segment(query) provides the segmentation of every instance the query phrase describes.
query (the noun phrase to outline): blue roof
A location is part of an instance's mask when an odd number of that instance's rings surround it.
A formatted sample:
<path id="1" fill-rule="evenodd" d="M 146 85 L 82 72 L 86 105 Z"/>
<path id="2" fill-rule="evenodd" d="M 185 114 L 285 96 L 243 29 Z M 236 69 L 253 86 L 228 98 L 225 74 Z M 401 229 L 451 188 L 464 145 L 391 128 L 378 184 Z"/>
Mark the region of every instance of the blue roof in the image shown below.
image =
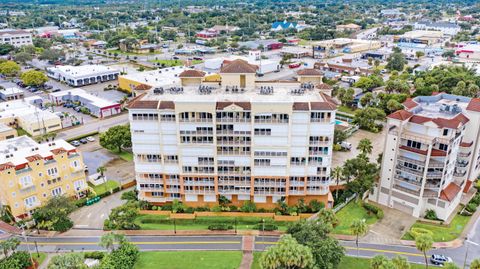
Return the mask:
<path id="1" fill-rule="evenodd" d="M 288 22 L 284 21 L 280 22 L 279 21 L 272 23 L 272 28 L 278 28 L 279 25 L 282 29 L 288 29 L 290 27 L 296 27 L 297 23 Z"/>

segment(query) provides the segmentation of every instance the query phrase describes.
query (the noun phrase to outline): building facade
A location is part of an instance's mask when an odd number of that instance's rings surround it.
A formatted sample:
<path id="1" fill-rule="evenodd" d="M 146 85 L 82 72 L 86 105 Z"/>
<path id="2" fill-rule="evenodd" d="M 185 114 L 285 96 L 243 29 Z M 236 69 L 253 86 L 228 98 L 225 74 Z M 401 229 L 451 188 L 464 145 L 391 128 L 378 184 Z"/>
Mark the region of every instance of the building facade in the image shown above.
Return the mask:
<path id="1" fill-rule="evenodd" d="M 259 207 L 272 208 L 279 199 L 283 199 L 289 204 L 294 204 L 300 199 L 307 201 L 320 200 L 330 207 L 333 203 L 329 189 L 331 159 L 336 106 L 329 97 L 321 93 L 311 85 L 307 86 L 299 82 L 260 82 L 255 80 L 256 67 L 238 59 L 221 69 L 221 81 L 209 84 L 204 81 L 199 85 L 182 87 L 174 85 L 170 88 L 157 88 L 138 97 L 130 103 L 129 112 L 137 185 L 140 199 L 159 204 L 178 199 L 192 206 L 216 204 L 220 195 L 227 197 L 233 204 L 241 205 L 246 201 L 254 201 Z"/>
<path id="2" fill-rule="evenodd" d="M 2 187 L 0 190 L 0 204 L 9 206 L 13 215 L 17 218 L 23 218 L 29 216 L 33 210 L 52 197 L 60 195 L 73 196 L 80 197 L 84 195 L 88 187 L 85 179 L 84 164 L 81 154 L 71 145 L 65 141 L 61 140 L 39 144 L 32 139 L 26 136 L 22 136 L 2 141 L 0 141 L 0 180 Z"/>
<path id="3" fill-rule="evenodd" d="M 19 47 L 29 45 L 33 45 L 32 37 L 32 33 L 22 30 L 0 30 L 0 44 L 9 44 L 15 47 Z"/>
<path id="4" fill-rule="evenodd" d="M 120 74 L 119 70 L 107 66 L 99 65 L 85 65 L 83 66 L 58 66 L 47 68 L 47 74 L 49 77 L 65 83 L 73 87 L 76 87 L 116 80 Z"/>
<path id="5" fill-rule="evenodd" d="M 460 202 L 463 193 L 468 191 L 480 171 L 480 147 L 478 138 L 480 134 L 480 99 L 474 99 L 442 93 L 431 96 L 421 96 L 410 99 L 404 103 L 405 109 L 396 112 L 388 116 L 387 126 L 388 130 L 382 162 L 381 178 L 370 197 L 375 202 L 404 211 L 416 217 L 422 217 L 428 209 L 434 210 L 439 218 L 445 220 L 453 213 Z"/>

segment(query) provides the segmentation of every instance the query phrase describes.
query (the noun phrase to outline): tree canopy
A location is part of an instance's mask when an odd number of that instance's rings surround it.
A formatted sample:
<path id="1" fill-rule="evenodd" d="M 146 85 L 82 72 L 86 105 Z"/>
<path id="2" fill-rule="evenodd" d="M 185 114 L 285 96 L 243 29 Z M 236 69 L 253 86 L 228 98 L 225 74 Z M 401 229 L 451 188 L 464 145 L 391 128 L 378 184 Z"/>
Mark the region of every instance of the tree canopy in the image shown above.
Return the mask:
<path id="1" fill-rule="evenodd" d="M 260 261 L 261 267 L 264 269 L 272 269 L 295 268 L 314 268 L 314 261 L 311 249 L 309 247 L 299 244 L 291 235 L 287 234 L 282 236 L 279 241 L 277 245 L 268 248 L 262 255 Z"/>
<path id="2" fill-rule="evenodd" d="M 29 70 L 21 75 L 21 78 L 24 84 L 28 86 L 41 86 L 45 84 L 48 80 L 47 76 L 43 73 L 39 71 L 33 70 Z"/>
<path id="3" fill-rule="evenodd" d="M 118 153 L 122 152 L 123 148 L 127 147 L 131 147 L 131 136 L 130 129 L 129 125 L 120 125 L 109 128 L 106 132 L 100 134 L 100 138 L 99 141 L 101 146 L 113 151 L 117 151 Z"/>

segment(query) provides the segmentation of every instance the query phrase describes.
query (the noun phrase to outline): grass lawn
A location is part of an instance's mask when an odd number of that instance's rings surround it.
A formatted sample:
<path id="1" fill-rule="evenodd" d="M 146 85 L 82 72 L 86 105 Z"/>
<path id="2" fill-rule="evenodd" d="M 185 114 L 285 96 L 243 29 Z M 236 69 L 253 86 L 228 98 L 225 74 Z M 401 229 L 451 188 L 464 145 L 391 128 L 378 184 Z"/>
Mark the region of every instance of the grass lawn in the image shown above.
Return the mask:
<path id="1" fill-rule="evenodd" d="M 89 186 L 93 188 L 94 192 L 98 195 L 102 194 L 114 188 L 119 187 L 119 183 L 116 181 L 111 180 L 107 180 L 107 182 L 96 186 L 93 186 L 93 184 L 89 183 Z"/>
<path id="2" fill-rule="evenodd" d="M 134 268 L 137 269 L 155 269 L 159 268 L 178 269 L 209 269 L 213 268 L 218 269 L 236 269 L 239 267 L 242 257 L 242 253 L 238 251 L 172 251 L 170 252 L 141 252 Z"/>
<path id="3" fill-rule="evenodd" d="M 231 217 L 198 217 L 194 220 L 176 220 L 175 225 L 177 230 L 208 230 L 209 225 L 221 223 L 228 223 L 234 227 L 235 227 L 235 218 Z M 143 230 L 174 230 L 174 225 L 173 220 L 169 219 L 167 216 L 157 215 L 140 215 L 134 222 Z M 253 228 L 257 223 L 261 222 L 261 218 L 244 217 L 242 218 L 237 218 L 237 230 L 253 230 Z M 286 231 L 288 223 L 280 222 L 276 222 L 279 231 Z"/>
<path id="4" fill-rule="evenodd" d="M 120 152 L 122 153 L 117 154 L 120 158 L 126 161 L 133 161 L 133 153 L 125 151 Z"/>
<path id="5" fill-rule="evenodd" d="M 42 265 L 42 264 L 45 260 L 47 256 L 47 254 L 46 253 L 40 252 L 39 255 L 40 255 L 38 258 L 37 253 L 32 253 L 33 259 L 37 261 L 39 266 Z"/>
<path id="6" fill-rule="evenodd" d="M 16 129 L 17 133 L 17 136 L 21 136 L 26 135 L 30 137 L 32 136 L 29 134 L 23 129 L 19 127 L 19 128 Z"/>
<path id="7" fill-rule="evenodd" d="M 355 112 L 355 110 L 349 107 L 341 105 L 342 106 L 339 106 L 337 107 L 338 111 L 346 113 L 351 114 L 353 115 Z"/>
<path id="8" fill-rule="evenodd" d="M 339 221 L 339 224 L 334 228 L 333 233 L 336 234 L 342 234 L 351 235 L 352 233 L 350 227 L 354 220 L 361 219 L 365 219 L 366 223 L 369 225 L 374 223 L 378 220 L 376 216 L 372 215 L 368 215 L 367 211 L 359 204 L 352 200 L 348 205 L 343 208 L 336 214 Z"/>
<path id="9" fill-rule="evenodd" d="M 413 224 L 411 228 L 421 228 L 429 230 L 433 232 L 433 240 L 436 242 L 442 242 L 451 241 L 459 237 L 470 218 L 470 216 L 464 216 L 457 214 L 452 221 L 449 226 L 442 226 L 423 223 L 418 222 Z M 404 240 L 415 240 L 408 232 L 401 238 Z"/>
<path id="10" fill-rule="evenodd" d="M 260 258 L 262 254 L 262 252 L 255 252 L 253 253 L 254 257 L 254 258 L 250 269 L 261 269 L 260 264 Z"/>
<path id="11" fill-rule="evenodd" d="M 369 269 L 371 268 L 370 263 L 370 259 L 364 258 L 359 258 L 355 257 L 345 256 L 340 263 L 338 267 L 338 269 L 349 269 L 353 268 L 358 269 Z M 421 269 L 425 268 L 425 265 L 419 264 L 409 264 L 411 265 L 410 269 Z M 429 267 L 434 267 L 436 266 L 429 265 Z"/>

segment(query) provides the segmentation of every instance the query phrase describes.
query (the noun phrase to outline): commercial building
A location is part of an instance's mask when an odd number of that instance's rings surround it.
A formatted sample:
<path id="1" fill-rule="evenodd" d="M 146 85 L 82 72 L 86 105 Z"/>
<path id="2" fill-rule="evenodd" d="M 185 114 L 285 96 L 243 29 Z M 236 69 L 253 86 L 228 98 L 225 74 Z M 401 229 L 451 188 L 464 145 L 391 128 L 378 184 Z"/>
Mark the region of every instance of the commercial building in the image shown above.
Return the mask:
<path id="1" fill-rule="evenodd" d="M 53 92 L 49 94 L 49 98 L 51 102 L 57 105 L 61 105 L 66 102 L 79 102 L 81 106 L 88 108 L 90 112 L 90 114 L 98 118 L 103 118 L 121 113 L 121 104 L 108 100 L 99 97 L 91 94 L 87 92 L 82 89 L 76 88 L 78 89 L 71 89 L 57 92 Z"/>
<path id="2" fill-rule="evenodd" d="M 0 123 L 0 141 L 16 137 L 17 136 L 17 132 L 15 129 L 8 126 L 2 123 Z"/>
<path id="3" fill-rule="evenodd" d="M 88 187 L 85 180 L 84 164 L 80 152 L 71 145 L 63 140 L 58 140 L 41 144 L 26 136 L 21 136 L 6 140 L 0 142 L 0 183 L 2 187 L 0 190 L 0 204 L 9 206 L 14 217 L 18 219 L 28 217 L 34 209 L 40 206 L 49 199 L 54 196 L 63 195 L 75 197 L 82 197 L 85 193 Z"/>
<path id="4" fill-rule="evenodd" d="M 414 25 L 414 29 L 419 30 L 428 30 L 439 31 L 443 33 L 444 35 L 453 36 L 457 34 L 461 31 L 461 27 L 457 24 L 456 23 L 440 21 L 436 22 L 424 21 L 419 21 L 421 22 L 416 22 Z"/>
<path id="5" fill-rule="evenodd" d="M 455 53 L 460 61 L 467 62 L 480 62 L 480 45 L 478 44 L 467 44 L 461 47 L 460 47 L 455 50 Z"/>
<path id="6" fill-rule="evenodd" d="M 261 40 L 260 38 L 259 40 L 255 40 L 242 42 L 239 42 L 239 47 L 246 47 L 251 50 L 263 50 L 263 51 L 280 49 L 283 48 L 284 44 L 283 43 L 273 39 Z"/>
<path id="7" fill-rule="evenodd" d="M 313 57 L 319 57 L 323 54 L 351 53 L 355 53 L 370 50 L 375 50 L 381 48 L 381 42 L 377 41 L 369 40 L 356 39 L 340 38 L 335 39 L 320 41 L 313 43 Z"/>
<path id="8" fill-rule="evenodd" d="M 29 45 L 33 45 L 32 38 L 32 34 L 29 32 L 22 30 L 17 30 L 7 29 L 5 30 L 0 30 L 0 44 L 9 44 L 13 46 L 18 47 Z"/>
<path id="9" fill-rule="evenodd" d="M 10 87 L 12 88 L 6 88 L 0 89 L 0 99 L 4 100 L 5 101 L 16 100 L 25 98 L 24 97 L 24 91 L 20 89 L 15 87 Z"/>
<path id="10" fill-rule="evenodd" d="M 102 65 L 84 65 L 82 66 L 58 66 L 47 68 L 47 75 L 52 78 L 62 82 L 64 82 L 71 86 L 75 87 L 104 82 L 116 80 L 120 74 L 120 71 L 114 68 Z"/>
<path id="11" fill-rule="evenodd" d="M 404 104 L 405 109 L 392 113 L 388 118 L 386 127 L 388 131 L 383 154 L 380 180 L 370 195 L 370 199 L 381 204 L 406 212 L 416 217 L 422 217 L 428 209 L 434 210 L 440 219 L 445 220 L 453 213 L 460 202 L 463 193 L 468 191 L 480 171 L 480 144 L 478 138 L 480 134 L 480 99 L 474 99 L 442 93 L 431 96 L 421 96 L 409 99 Z"/>
<path id="12" fill-rule="evenodd" d="M 247 57 L 242 56 L 238 56 L 222 57 L 210 59 L 205 60 L 204 65 L 205 68 L 211 70 L 219 70 L 221 67 L 230 63 L 233 61 L 240 59 L 248 62 L 249 64 L 257 66 L 257 72 L 260 74 L 265 74 L 270 73 L 276 71 L 280 69 L 280 60 L 265 59 L 261 59 L 261 50 L 251 50 Z"/>
<path id="13" fill-rule="evenodd" d="M 367 64 L 367 62 L 352 58 L 343 58 L 340 60 L 332 60 L 325 62 L 318 62 L 314 64 L 314 68 L 320 70 L 324 72 L 331 72 L 343 74 L 347 74 L 352 76 L 356 75 L 360 75 L 367 76 L 373 73 L 373 67 Z"/>
<path id="14" fill-rule="evenodd" d="M 351 24 L 341 25 L 337 25 L 336 28 L 337 31 L 348 31 L 355 32 L 361 30 L 362 27 L 361 26 L 356 24 L 350 23 Z"/>
<path id="15" fill-rule="evenodd" d="M 321 93 L 310 84 L 306 85 L 296 81 L 256 81 L 257 68 L 240 59 L 222 67 L 220 71 L 221 82 L 209 83 L 204 80 L 201 84 L 181 87 L 177 84 L 144 92 L 129 104 L 129 116 L 134 156 L 137 185 L 140 199 L 157 204 L 180 200 L 191 206 L 210 205 L 217 203 L 220 195 L 227 197 L 236 205 L 241 205 L 246 201 L 254 201 L 258 207 L 273 208 L 279 199 L 284 199 L 290 205 L 297 203 L 300 198 L 308 202 L 315 199 L 331 207 L 333 201 L 329 190 L 332 149 L 336 106 L 329 96 Z"/>
<path id="16" fill-rule="evenodd" d="M 394 42 L 409 43 L 421 44 L 430 45 L 435 44 L 441 42 L 442 39 L 444 35 L 441 31 L 419 30 L 413 30 L 415 31 L 410 31 L 398 36 L 394 36 Z"/>
<path id="17" fill-rule="evenodd" d="M 47 110 L 42 110 L 32 104 L 36 101 L 32 98 L 28 99 L 26 98 L 22 100 L 14 100 L 0 103 L 0 122 L 8 126 L 15 128 L 21 128 L 31 135 L 35 136 L 44 134 L 62 129 L 62 123 L 60 118 L 53 113 Z"/>

